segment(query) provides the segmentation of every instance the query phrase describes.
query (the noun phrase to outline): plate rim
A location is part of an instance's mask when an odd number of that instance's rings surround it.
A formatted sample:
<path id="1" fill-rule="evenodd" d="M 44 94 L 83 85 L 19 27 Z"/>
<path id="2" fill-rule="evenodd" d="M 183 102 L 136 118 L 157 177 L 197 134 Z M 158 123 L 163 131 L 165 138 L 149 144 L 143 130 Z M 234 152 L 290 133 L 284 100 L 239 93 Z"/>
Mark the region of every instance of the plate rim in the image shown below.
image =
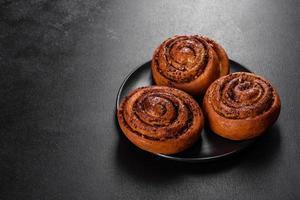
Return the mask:
<path id="1" fill-rule="evenodd" d="M 170 160 L 179 162 L 192 163 L 207 162 L 219 160 L 223 158 L 232 156 L 246 149 L 252 144 L 256 141 L 256 139 L 252 139 L 250 140 L 245 140 L 249 143 L 244 147 L 238 148 L 232 151 L 228 152 L 224 154 L 206 157 L 192 157 L 188 158 L 178 157 L 174 157 L 175 154 L 169 155 L 158 153 L 154 153 L 142 150 L 143 151 L 150 154 L 158 156 L 167 160 Z M 126 75 L 119 88 L 117 93 L 116 102 L 115 112 L 117 113 L 121 102 L 121 93 L 123 90 L 124 86 L 130 77 L 138 70 L 148 63 L 151 63 L 151 60 L 147 61 L 142 64 L 135 67 Z M 233 64 L 239 65 L 245 69 L 249 72 L 252 73 L 250 70 L 243 66 L 239 63 L 231 59 L 229 59 L 229 63 L 235 63 Z M 117 117 L 116 115 L 115 113 L 115 117 Z"/>
<path id="2" fill-rule="evenodd" d="M 119 103 L 121 103 L 120 99 L 121 91 L 122 91 L 125 84 L 132 74 L 134 73 L 143 66 L 147 63 L 149 62 L 150 61 L 146 62 L 145 63 L 134 68 L 126 75 L 118 90 L 117 94 L 116 103 L 116 112 L 119 108 Z"/>

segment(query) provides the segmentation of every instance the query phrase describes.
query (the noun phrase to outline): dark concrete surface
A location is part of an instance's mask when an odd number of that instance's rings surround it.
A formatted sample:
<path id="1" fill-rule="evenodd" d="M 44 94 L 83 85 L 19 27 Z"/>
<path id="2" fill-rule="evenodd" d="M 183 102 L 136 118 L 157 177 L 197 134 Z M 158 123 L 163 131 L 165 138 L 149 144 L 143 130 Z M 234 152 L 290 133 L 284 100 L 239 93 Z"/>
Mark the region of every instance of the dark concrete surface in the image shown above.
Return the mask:
<path id="1" fill-rule="evenodd" d="M 300 157 L 300 112 L 300 55 L 299 29 L 300 25 L 300 1 L 259 0 L 245 1 L 236 0 L 214 1 L 179 1 L 104 0 L 100 1 L 42 0 L 16 1 L 0 0 L 0 200 L 21 199 L 73 199 L 246 199 L 300 199 L 300 175 L 299 171 Z M 166 38 L 175 34 L 199 34 L 213 38 L 223 45 L 231 58 L 252 71 L 268 78 L 277 89 L 282 99 L 282 110 L 279 119 L 270 132 L 258 140 L 250 149 L 233 158 L 210 164 L 185 164 L 167 161 L 140 151 L 124 139 L 117 128 L 114 113 L 117 91 L 125 76 L 134 68 L 150 60 L 154 48 Z"/>

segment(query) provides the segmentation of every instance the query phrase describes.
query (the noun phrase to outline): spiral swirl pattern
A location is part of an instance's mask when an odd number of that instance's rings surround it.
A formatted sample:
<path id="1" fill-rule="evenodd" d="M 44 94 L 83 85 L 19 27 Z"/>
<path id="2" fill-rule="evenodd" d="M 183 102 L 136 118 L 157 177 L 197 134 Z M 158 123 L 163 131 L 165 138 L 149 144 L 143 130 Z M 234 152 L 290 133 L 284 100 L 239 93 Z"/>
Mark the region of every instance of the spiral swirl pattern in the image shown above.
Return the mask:
<path id="1" fill-rule="evenodd" d="M 196 102 L 187 94 L 174 88 L 158 86 L 141 87 L 133 92 L 122 102 L 118 111 L 118 118 L 120 124 L 132 133 L 144 139 L 154 141 L 163 141 L 175 139 L 182 135 L 187 134 L 192 130 L 196 130 L 199 132 L 202 114 L 200 109 Z"/>
<path id="2" fill-rule="evenodd" d="M 245 73 L 237 72 L 221 78 L 211 85 L 208 91 L 208 100 L 212 106 L 215 111 L 220 115 L 227 118 L 232 119 L 240 119 L 253 118 L 257 116 L 262 114 L 270 109 L 273 104 L 275 95 L 274 90 L 268 81 L 259 76 L 255 75 L 251 73 Z"/>
<path id="3" fill-rule="evenodd" d="M 181 36 L 175 36 L 166 40 L 155 50 L 151 64 L 153 79 L 157 85 L 171 86 L 185 91 L 193 95 L 198 95 L 206 90 L 211 83 L 218 78 L 229 73 L 229 63 L 227 55 L 224 49 L 214 41 L 206 37 L 197 35 L 188 36 L 185 35 Z"/>
<path id="4" fill-rule="evenodd" d="M 166 78 L 175 82 L 188 82 L 196 78 L 204 71 L 208 61 L 208 49 L 210 48 L 208 44 L 202 37 L 198 36 L 177 36 L 179 37 L 174 37 L 167 40 L 161 45 L 155 54 L 154 58 L 156 67 L 157 67 L 159 72 Z"/>

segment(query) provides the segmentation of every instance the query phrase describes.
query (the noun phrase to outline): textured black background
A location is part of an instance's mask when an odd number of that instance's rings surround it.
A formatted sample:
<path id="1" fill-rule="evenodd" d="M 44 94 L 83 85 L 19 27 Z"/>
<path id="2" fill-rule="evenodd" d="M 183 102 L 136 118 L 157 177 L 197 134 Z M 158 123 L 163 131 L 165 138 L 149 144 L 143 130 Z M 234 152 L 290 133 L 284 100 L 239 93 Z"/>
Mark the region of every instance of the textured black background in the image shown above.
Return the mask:
<path id="1" fill-rule="evenodd" d="M 0 171 L 0 200 L 17 199 L 187 199 L 300 199 L 300 152 L 299 147 L 300 111 L 300 59 L 299 24 L 300 1 L 233 0 L 219 1 L 167 1 L 116 0 L 106 1 L 84 0 L 80 1 L 62 0 L 42 0 L 18 1 L 0 0 Z M 268 78 L 278 90 L 282 101 L 282 111 L 279 119 L 270 132 L 260 139 L 249 149 L 239 156 L 212 164 L 187 165 L 163 160 L 138 150 L 120 134 L 115 123 L 114 109 L 117 91 L 125 75 L 137 66 L 149 61 L 155 47 L 166 38 L 175 34 L 198 34 L 205 34 L 215 39 L 224 46 L 231 58 L 255 72 Z"/>

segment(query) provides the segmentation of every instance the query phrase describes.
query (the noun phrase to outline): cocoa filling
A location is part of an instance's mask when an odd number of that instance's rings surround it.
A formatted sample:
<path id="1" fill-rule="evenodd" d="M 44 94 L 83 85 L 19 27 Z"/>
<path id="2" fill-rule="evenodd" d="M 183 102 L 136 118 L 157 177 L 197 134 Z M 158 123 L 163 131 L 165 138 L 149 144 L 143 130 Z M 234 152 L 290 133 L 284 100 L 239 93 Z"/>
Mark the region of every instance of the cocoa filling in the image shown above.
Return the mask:
<path id="1" fill-rule="evenodd" d="M 193 114 L 191 111 L 190 106 L 183 104 L 186 106 L 188 113 L 188 117 L 187 121 L 184 122 L 185 124 L 181 129 L 177 130 L 174 134 L 159 138 L 143 134 L 136 131 L 132 129 L 130 125 L 128 124 L 124 118 L 124 105 L 126 105 L 126 103 L 125 101 L 122 105 L 121 109 L 119 110 L 121 118 L 122 123 L 125 127 L 138 136 L 139 136 L 146 139 L 156 141 L 163 141 L 171 139 L 175 139 L 177 138 L 186 132 L 192 124 L 193 120 Z M 137 125 L 142 126 L 144 122 L 139 117 L 136 113 L 135 106 L 133 106 L 134 110 L 132 112 L 136 117 L 142 121 L 143 122 Z M 176 115 L 178 115 L 178 106 L 174 104 L 175 109 L 176 111 Z M 176 121 L 172 121 L 170 124 L 174 123 Z M 160 127 L 158 124 L 157 127 Z M 175 118 L 176 120 L 176 117 Z"/>
<path id="2" fill-rule="evenodd" d="M 274 100 L 274 91 L 272 87 L 269 83 L 264 80 L 257 77 L 245 74 L 238 76 L 235 74 L 229 76 L 217 84 L 220 86 L 216 85 L 212 90 L 218 90 L 217 93 L 213 92 L 215 95 L 210 94 L 210 101 L 213 105 L 213 109 L 220 115 L 227 118 L 232 119 L 239 119 L 252 118 L 262 114 L 268 111 L 272 107 Z"/>
<path id="3" fill-rule="evenodd" d="M 163 43 L 159 48 L 154 57 L 154 60 L 155 66 L 160 74 L 167 79 L 172 81 L 176 83 L 186 83 L 196 79 L 202 74 L 205 69 L 209 59 L 207 51 L 208 51 L 208 46 L 201 41 L 198 37 L 182 37 L 178 38 L 175 38 L 174 41 L 171 41 L 171 44 Z M 174 43 L 183 42 L 187 40 L 195 40 L 203 45 L 203 46 L 205 52 L 203 60 L 197 67 L 197 69 L 196 73 L 192 73 L 186 77 L 185 78 L 181 76 L 181 72 L 184 71 L 188 71 L 188 69 L 184 68 L 184 67 L 180 70 L 173 66 L 171 62 L 174 62 L 179 65 L 181 63 L 177 63 L 172 57 L 169 52 L 172 47 L 172 46 L 176 44 Z M 167 64 L 168 71 L 166 72 L 161 69 L 160 66 L 159 53 L 163 50 L 161 49 L 166 49 L 166 54 L 164 55 L 166 60 L 164 62 L 168 63 Z M 192 48 L 197 48 L 192 44 L 188 44 L 187 46 L 189 47 L 194 54 L 196 54 L 196 50 Z"/>

